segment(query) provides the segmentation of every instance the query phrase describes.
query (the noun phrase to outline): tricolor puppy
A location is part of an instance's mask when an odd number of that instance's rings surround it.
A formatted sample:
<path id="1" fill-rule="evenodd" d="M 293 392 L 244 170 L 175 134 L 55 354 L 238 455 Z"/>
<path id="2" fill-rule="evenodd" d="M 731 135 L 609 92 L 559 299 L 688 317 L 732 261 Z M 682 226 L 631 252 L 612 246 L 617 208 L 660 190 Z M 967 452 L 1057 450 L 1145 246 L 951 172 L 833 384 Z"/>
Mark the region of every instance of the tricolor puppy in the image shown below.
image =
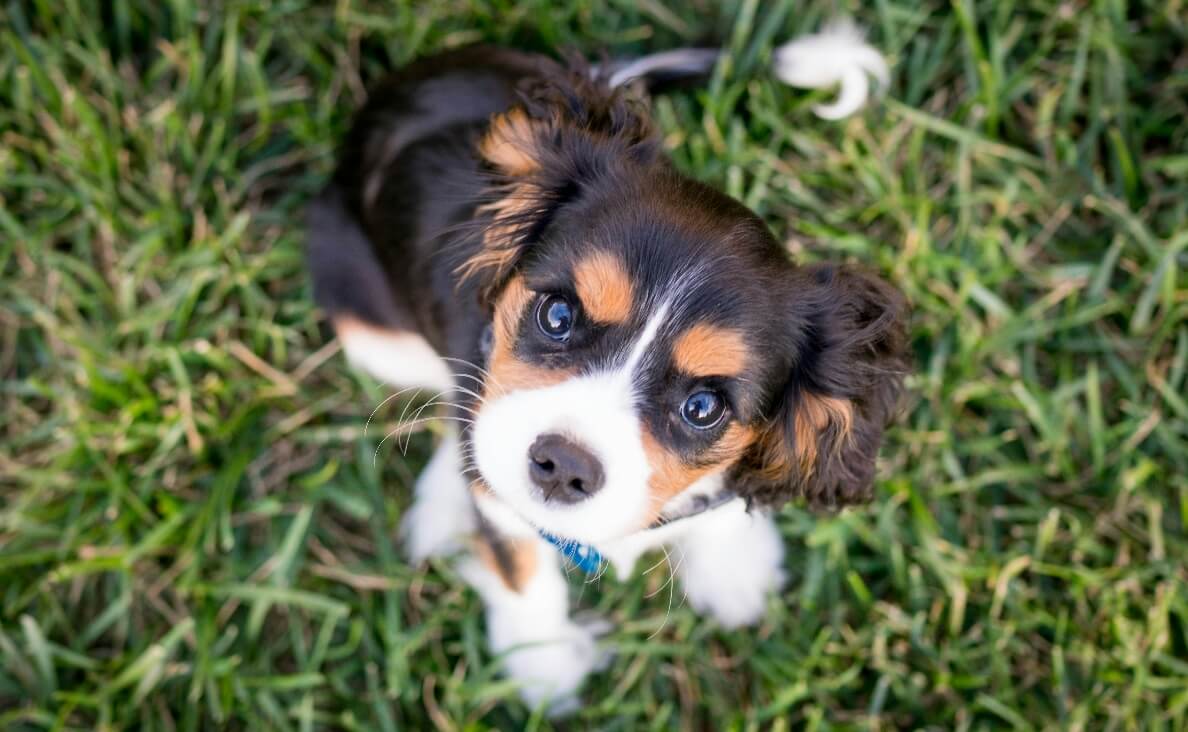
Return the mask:
<path id="1" fill-rule="evenodd" d="M 570 620 L 564 571 L 573 564 L 594 569 L 604 560 L 626 573 L 642 550 L 667 544 L 690 605 L 730 627 L 758 621 L 769 593 L 781 586 L 782 543 L 766 510 L 798 498 L 814 506 L 837 507 L 869 499 L 878 447 L 897 400 L 905 367 L 904 302 L 891 286 L 868 274 L 837 265 L 795 266 L 758 216 L 734 200 L 678 172 L 666 157 L 644 101 L 587 67 L 496 48 L 476 47 L 420 60 L 375 87 L 349 135 L 332 181 L 310 210 L 309 260 L 317 293 L 351 362 L 396 387 L 421 387 L 452 403 L 455 425 L 420 478 L 405 526 L 408 550 L 415 559 L 468 547 L 461 573 L 485 598 L 490 644 L 530 702 L 551 701 L 559 711 L 571 704 L 582 679 L 599 661 L 594 629 Z M 673 65 L 641 65 L 644 81 L 673 75 Z"/>

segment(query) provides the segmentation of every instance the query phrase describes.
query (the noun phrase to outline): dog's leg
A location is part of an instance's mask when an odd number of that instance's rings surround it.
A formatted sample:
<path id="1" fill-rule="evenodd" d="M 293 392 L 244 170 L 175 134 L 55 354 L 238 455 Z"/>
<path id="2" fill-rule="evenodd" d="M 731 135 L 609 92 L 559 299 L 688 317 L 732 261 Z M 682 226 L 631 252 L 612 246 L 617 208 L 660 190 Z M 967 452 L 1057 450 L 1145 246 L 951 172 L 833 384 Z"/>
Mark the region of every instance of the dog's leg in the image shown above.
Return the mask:
<path id="1" fill-rule="evenodd" d="M 782 586 L 785 578 L 782 563 L 784 551 L 781 538 L 770 516 L 758 513 L 747 513 L 740 504 L 721 508 L 718 514 L 699 521 L 676 541 L 672 558 L 678 565 L 677 572 L 681 580 L 691 607 L 716 619 L 724 627 L 730 628 L 757 623 L 763 615 L 768 595 Z"/>
<path id="2" fill-rule="evenodd" d="M 463 471 L 460 443 L 455 428 L 448 426 L 429 463 L 416 480 L 414 503 L 402 520 L 402 529 L 409 558 L 414 562 L 451 553 L 461 547 L 461 539 L 473 530 L 473 510 Z M 394 387 L 420 387 L 437 392 L 433 399 L 443 402 L 451 402 L 459 398 L 450 369 L 419 334 L 408 332 L 385 331 L 338 318 L 334 324 L 346 355 L 351 363 Z"/>
<path id="3" fill-rule="evenodd" d="M 484 532 L 477 542 L 475 555 L 462 562 L 459 567 L 461 574 L 480 594 L 486 607 L 487 635 L 491 653 L 502 658 L 506 674 L 519 684 L 522 697 L 531 707 L 547 703 L 550 716 L 564 715 L 579 704 L 577 694 L 586 675 L 602 666 L 609 656 L 597 647 L 597 637 L 607 630 L 605 624 L 594 622 L 583 624 L 571 620 L 568 614 L 568 590 L 557 553 L 540 539 L 528 535 L 508 538 Z"/>
<path id="4" fill-rule="evenodd" d="M 334 327 L 346 357 L 351 364 L 393 387 L 415 387 L 444 393 L 445 398 L 452 399 L 451 392 L 455 385 L 453 374 L 445 362 L 422 336 L 414 332 L 385 329 L 373 326 L 349 316 L 342 316 L 334 318 Z"/>
<path id="5" fill-rule="evenodd" d="M 394 387 L 420 387 L 440 391 L 454 387 L 453 373 L 418 330 L 409 301 L 410 294 L 395 290 L 359 224 L 348 210 L 343 192 L 332 183 L 308 205 L 306 256 L 313 283 L 315 298 L 328 314 L 348 360 L 358 368 Z"/>
<path id="6" fill-rule="evenodd" d="M 452 370 L 417 329 L 406 293 L 395 291 L 361 228 L 345 206 L 343 192 L 331 184 L 309 205 L 307 255 L 317 300 L 327 312 L 349 363 L 394 388 L 421 388 L 431 393 L 438 402 L 455 402 L 461 395 Z M 416 502 L 405 517 L 403 527 L 410 556 L 416 561 L 458 548 L 458 539 L 474 529 L 471 502 L 462 473 L 460 448 L 456 430 L 448 429 L 430 462 L 416 482 Z"/>
<path id="7" fill-rule="evenodd" d="M 472 500 L 463 475 L 462 460 L 459 439 L 455 431 L 451 428 L 439 444 L 433 456 L 416 481 L 415 502 L 402 519 L 402 530 L 409 559 L 418 562 L 433 556 L 441 556 L 455 552 L 463 547 L 465 537 L 474 531 L 474 512 Z"/>

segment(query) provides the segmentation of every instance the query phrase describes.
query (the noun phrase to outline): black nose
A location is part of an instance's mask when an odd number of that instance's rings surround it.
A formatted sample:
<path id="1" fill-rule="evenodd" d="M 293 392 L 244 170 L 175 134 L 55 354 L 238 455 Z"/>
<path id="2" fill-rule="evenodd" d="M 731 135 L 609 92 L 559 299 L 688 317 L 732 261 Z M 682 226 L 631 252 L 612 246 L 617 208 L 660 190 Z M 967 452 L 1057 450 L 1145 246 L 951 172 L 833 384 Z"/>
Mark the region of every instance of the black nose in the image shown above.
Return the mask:
<path id="1" fill-rule="evenodd" d="M 541 491 L 545 501 L 566 504 L 574 504 L 588 498 L 602 488 L 604 481 L 604 473 L 600 462 L 593 454 L 559 434 L 550 433 L 539 436 L 528 450 L 529 470 L 532 481 Z"/>

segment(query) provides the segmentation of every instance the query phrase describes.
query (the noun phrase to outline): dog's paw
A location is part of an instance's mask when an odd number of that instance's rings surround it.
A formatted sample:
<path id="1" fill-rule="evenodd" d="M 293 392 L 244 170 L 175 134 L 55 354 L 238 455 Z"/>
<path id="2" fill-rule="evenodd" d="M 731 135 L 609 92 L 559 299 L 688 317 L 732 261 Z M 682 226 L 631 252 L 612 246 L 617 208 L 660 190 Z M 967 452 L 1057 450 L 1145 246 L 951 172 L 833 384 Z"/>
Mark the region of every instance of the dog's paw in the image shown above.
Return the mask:
<path id="1" fill-rule="evenodd" d="M 686 583 L 689 605 L 699 612 L 711 616 L 722 626 L 728 629 L 757 624 L 763 617 L 768 596 L 782 585 L 784 578 L 783 570 L 777 569 L 769 573 L 745 572 L 719 575 L 713 582 L 713 586 L 700 580 Z"/>
<path id="2" fill-rule="evenodd" d="M 418 563 L 432 557 L 446 556 L 457 552 L 463 548 L 465 536 L 469 528 L 446 508 L 433 501 L 422 499 L 415 502 L 402 519 L 401 530 L 408 559 L 413 563 Z"/>
<path id="3" fill-rule="evenodd" d="M 601 627 L 570 623 L 559 637 L 545 637 L 526 627 L 514 643 L 509 635 L 498 639 L 499 645 L 506 649 L 503 658 L 507 676 L 519 684 L 520 695 L 528 705 L 535 708 L 543 705 L 551 718 L 569 715 L 581 706 L 579 692 L 586 677 L 591 673 L 605 668 L 612 654 L 598 643 Z M 492 651 L 497 640 L 492 637 Z"/>
<path id="4" fill-rule="evenodd" d="M 785 574 L 782 568 L 783 546 L 777 530 L 769 518 L 762 516 L 741 516 L 743 524 L 724 541 L 699 541 L 684 543 L 678 571 L 691 607 L 717 620 L 726 629 L 758 623 L 763 618 L 768 596 L 783 586 Z"/>
<path id="5" fill-rule="evenodd" d="M 595 643 L 595 654 L 593 671 L 600 672 L 608 668 L 615 656 L 613 648 L 600 640 L 614 629 L 614 624 L 609 620 L 595 613 L 589 612 L 583 612 L 574 616 L 573 623 L 585 634 L 592 638 Z"/>
<path id="6" fill-rule="evenodd" d="M 612 657 L 611 653 L 597 641 L 612 628 L 610 623 L 595 616 L 582 616 L 572 619 L 567 616 L 567 590 L 563 576 L 555 566 L 543 566 L 521 591 L 511 590 L 499 576 L 473 556 L 457 562 L 456 570 L 483 598 L 486 608 L 488 648 L 502 666 L 506 677 L 517 683 L 523 701 L 533 708 L 542 707 L 552 717 L 568 715 L 580 706 L 579 690 L 588 675 L 605 667 Z"/>

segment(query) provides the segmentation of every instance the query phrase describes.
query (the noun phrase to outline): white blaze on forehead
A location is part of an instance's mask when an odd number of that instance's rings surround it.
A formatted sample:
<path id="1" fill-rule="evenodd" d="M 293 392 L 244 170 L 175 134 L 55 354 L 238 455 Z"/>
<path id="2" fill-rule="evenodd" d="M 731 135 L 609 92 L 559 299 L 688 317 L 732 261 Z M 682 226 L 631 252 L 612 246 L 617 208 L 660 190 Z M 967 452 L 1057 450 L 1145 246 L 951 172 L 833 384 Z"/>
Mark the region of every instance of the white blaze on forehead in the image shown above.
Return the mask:
<path id="1" fill-rule="evenodd" d="M 643 361 L 664 323 L 670 309 L 670 301 L 666 299 L 648 319 L 640 333 L 634 342 L 622 367 L 615 372 L 630 382 L 634 375 L 637 368 Z"/>

